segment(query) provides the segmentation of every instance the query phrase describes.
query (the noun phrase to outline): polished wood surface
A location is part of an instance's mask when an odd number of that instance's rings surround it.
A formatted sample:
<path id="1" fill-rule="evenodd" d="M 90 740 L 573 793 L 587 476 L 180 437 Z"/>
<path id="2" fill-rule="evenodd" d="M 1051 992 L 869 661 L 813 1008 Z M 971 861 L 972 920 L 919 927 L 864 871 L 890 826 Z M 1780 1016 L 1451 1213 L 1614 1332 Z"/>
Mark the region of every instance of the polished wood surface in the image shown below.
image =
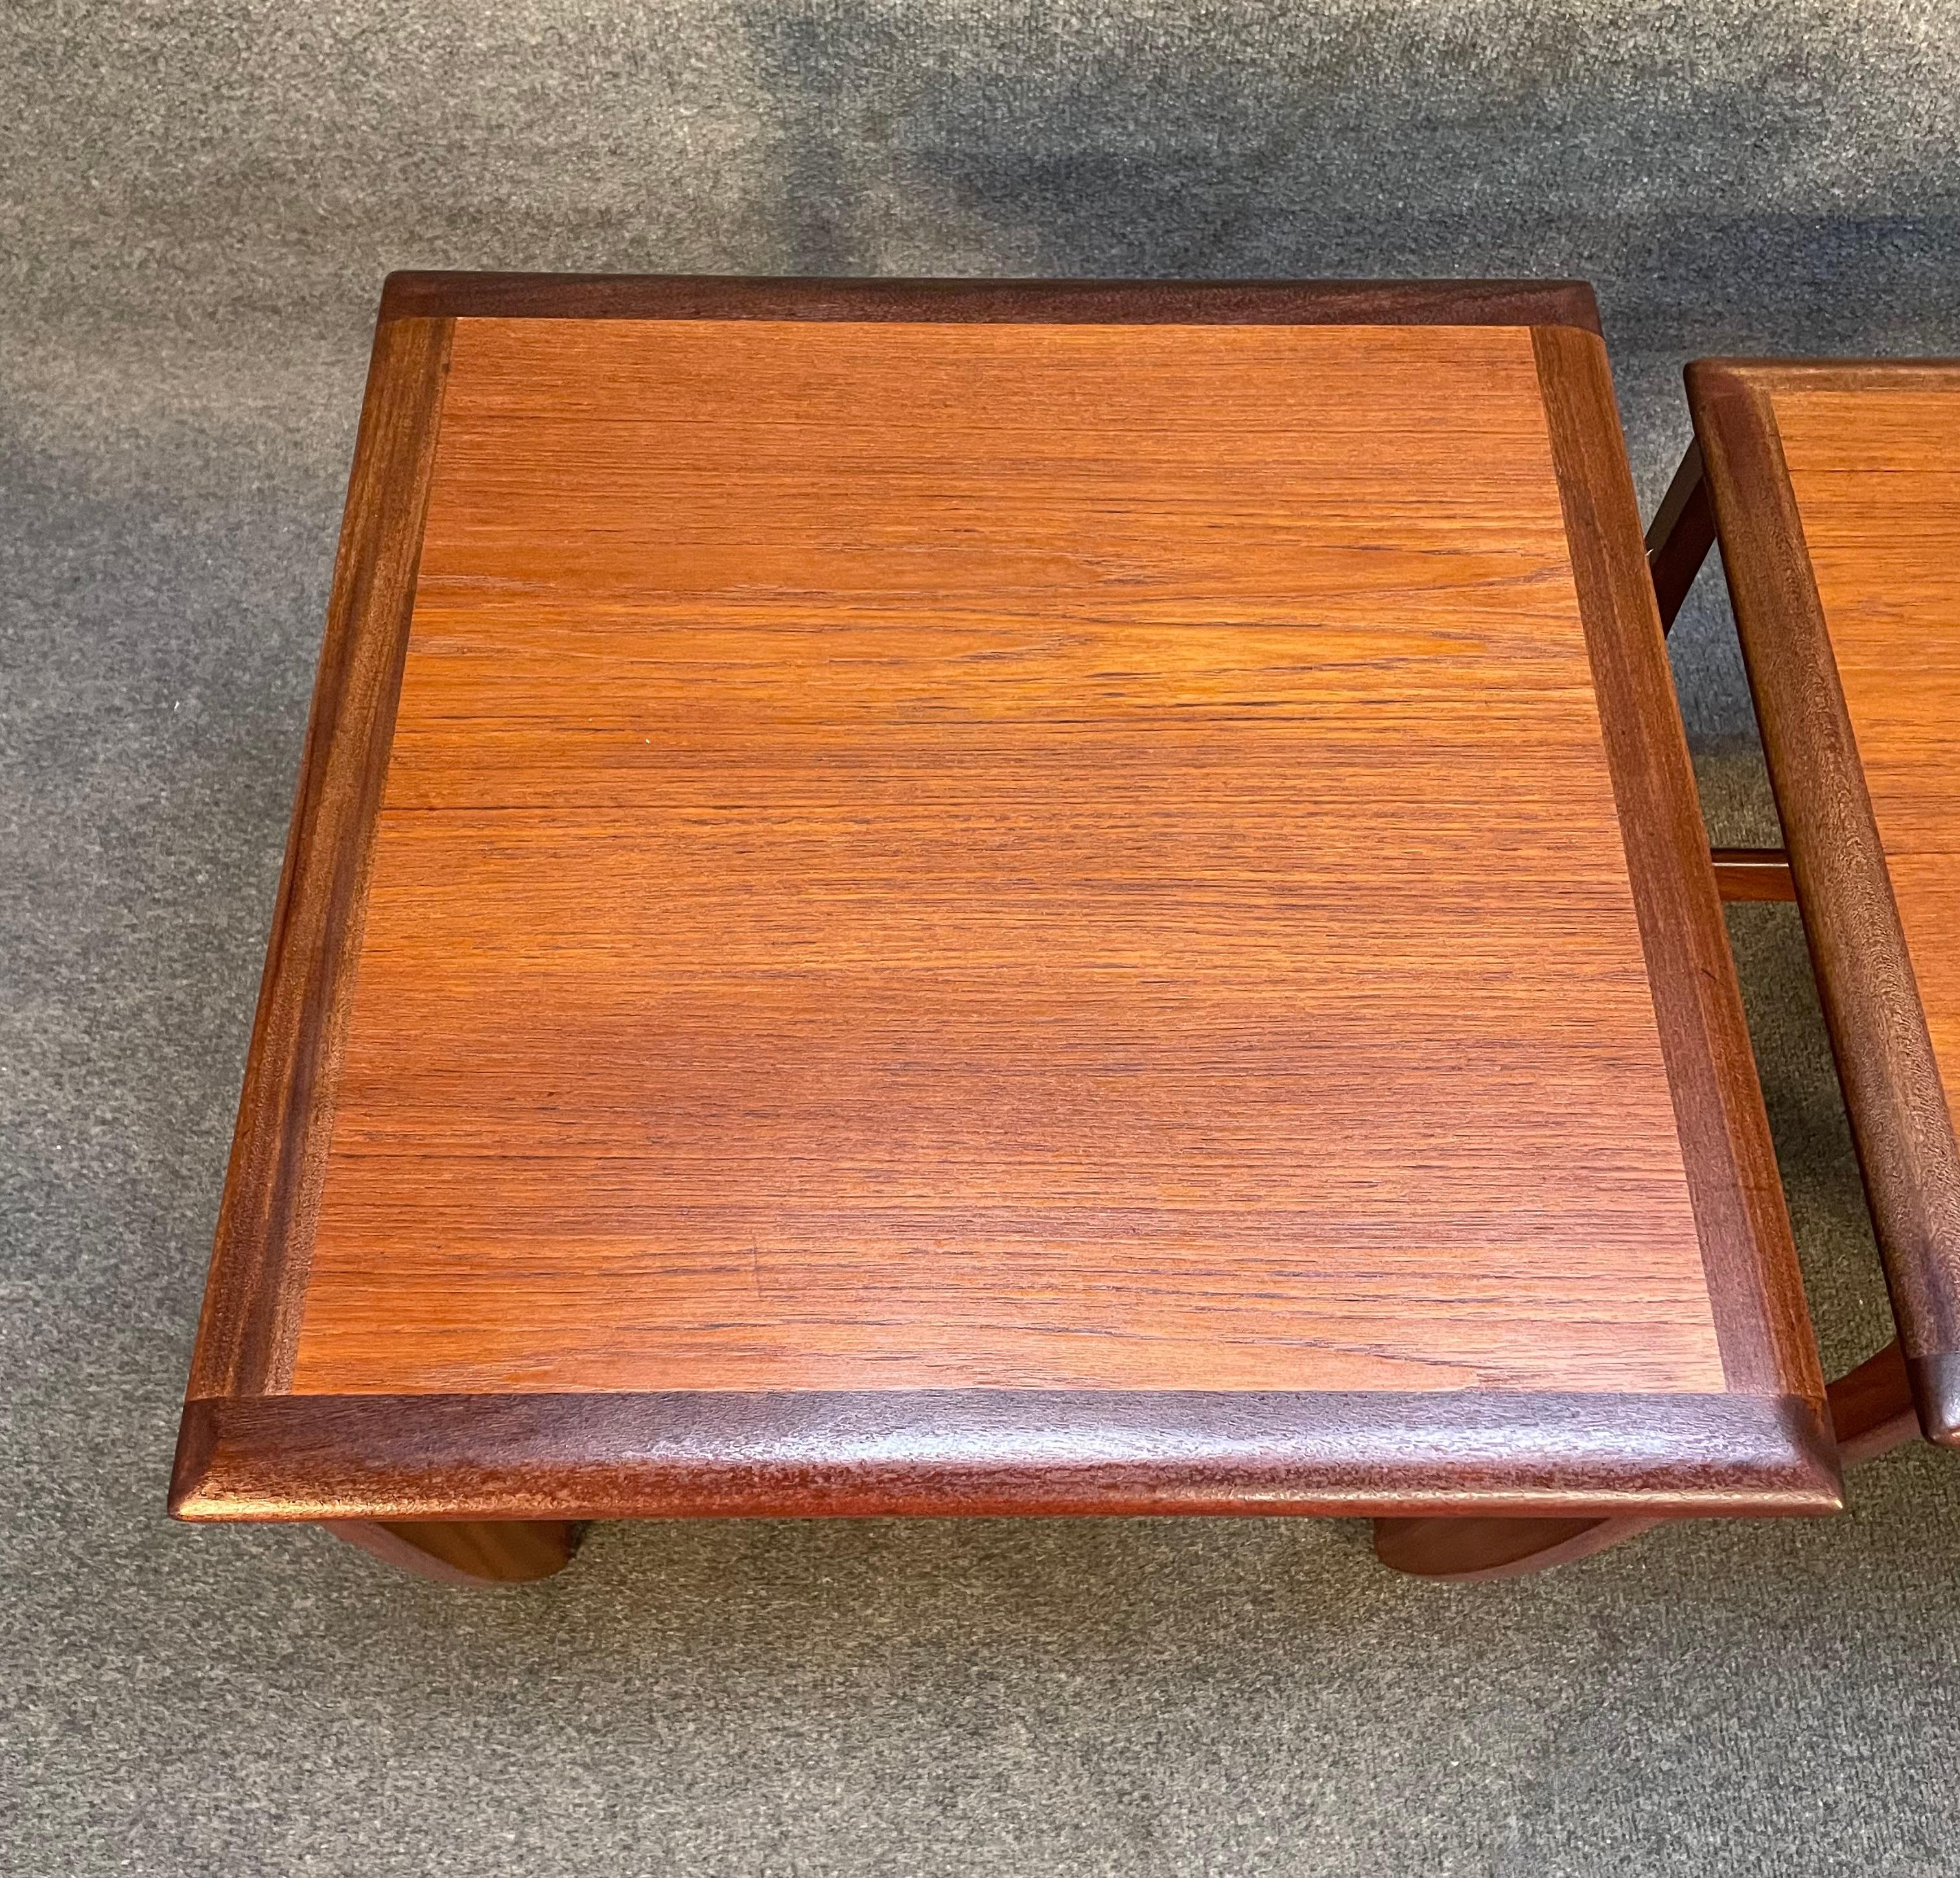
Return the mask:
<path id="1" fill-rule="evenodd" d="M 1720 1389 L 1723 1377 L 1600 734 L 1528 335 L 1510 330 L 472 323 L 459 326 L 360 971 L 293 1378 L 301 1393 L 676 1388 Z"/>
<path id="2" fill-rule="evenodd" d="M 394 286 L 383 329 L 438 332 L 446 368 L 405 658 L 393 587 L 374 587 L 367 660 L 400 677 L 387 733 L 346 733 L 387 774 L 378 812 L 331 816 L 304 796 L 294 849 L 339 843 L 361 917 L 307 967 L 310 1009 L 336 1014 L 281 1110 L 309 1178 L 261 1266 L 279 1285 L 224 1289 L 218 1317 L 266 1313 L 258 1371 L 192 1390 L 172 1501 L 183 1514 L 407 1524 L 702 1511 L 1816 1511 L 1838 1503 L 1816 1371 L 1642 551 L 1602 348 L 1571 289 L 1548 288 L 1529 326 L 1439 320 L 1518 316 L 1526 289 L 1140 286 L 1106 287 L 574 283 L 580 319 L 550 319 L 548 287 L 421 277 Z"/>
<path id="3" fill-rule="evenodd" d="M 1793 386 L 1772 396 L 1776 421 L 1866 784 L 1949 1110 L 1960 1088 L 1960 370 L 1944 373 L 1936 387 L 1844 391 Z"/>
<path id="4" fill-rule="evenodd" d="M 430 1521 L 600 1519 L 651 1517 L 1065 1514 L 1449 1514 L 1470 1508 L 1509 1516 L 1818 1513 L 1838 1505 L 1837 1464 L 1822 1405 L 1789 1396 L 1481 1390 L 1288 1393 L 990 1388 L 912 1392 L 888 1390 L 267 1397 L 189 1403 L 180 1444 L 173 1505 L 190 1518 Z"/>
<path id="5" fill-rule="evenodd" d="M 1952 892 L 1960 806 L 1952 705 L 1960 676 L 1951 597 L 1960 591 L 1960 527 L 1954 520 L 1952 448 L 1960 434 L 1960 368 L 1951 364 L 1708 361 L 1689 367 L 1689 388 L 1764 742 L 1903 1343 L 1928 1435 L 1960 1441 L 1960 1168 L 1950 1098 L 1956 1023 L 1960 1023 L 1960 898 Z"/>

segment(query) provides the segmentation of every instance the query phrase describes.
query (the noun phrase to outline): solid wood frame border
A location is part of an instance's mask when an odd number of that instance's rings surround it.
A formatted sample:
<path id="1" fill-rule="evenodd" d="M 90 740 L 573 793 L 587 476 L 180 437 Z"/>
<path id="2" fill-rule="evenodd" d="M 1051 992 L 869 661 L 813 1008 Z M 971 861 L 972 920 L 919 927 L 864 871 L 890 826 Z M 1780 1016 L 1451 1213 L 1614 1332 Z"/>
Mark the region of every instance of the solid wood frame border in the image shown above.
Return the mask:
<path id="1" fill-rule="evenodd" d="M 1583 281 L 1129 281 L 629 275 L 404 272 L 390 275 L 383 285 L 380 321 L 418 317 L 888 321 L 938 323 L 1569 326 L 1597 335 L 1601 329 L 1592 288 Z"/>
<path id="2" fill-rule="evenodd" d="M 374 345 L 284 868 L 271 933 L 192 1368 L 190 1393 L 251 1396 L 282 1389 L 288 1376 L 331 1121 L 332 1094 L 364 912 L 372 836 L 392 741 L 453 329 L 447 320 L 414 319 L 381 325 Z"/>
<path id="3" fill-rule="evenodd" d="M 1790 1397 L 1491 1391 L 1258 1393 L 963 1389 L 921 1391 L 268 1397 L 187 1403 L 173 1487 L 171 1511 L 190 1520 L 558 1520 L 685 1516 L 1516 1514 L 1704 1515 L 1828 1513 L 1841 1504 L 1836 1454 L 1821 1405 Z"/>
<path id="4" fill-rule="evenodd" d="M 1688 399 L 1713 500 L 1724 567 L 1809 943 L 1922 1427 L 1930 1440 L 1960 1444 L 1960 1155 L 1860 763 L 1774 415 L 1773 395 L 1778 388 L 1836 390 L 1922 387 L 1930 377 L 1960 387 L 1960 361 L 1761 361 L 1698 360 L 1686 368 Z"/>
<path id="5" fill-rule="evenodd" d="M 1579 283 L 1109 283 L 835 281 L 415 275 L 391 276 L 383 300 L 300 793 L 180 1446 L 172 1509 L 184 1517 L 550 1519 L 686 1511 L 1626 1512 L 1824 1511 L 1838 1505 L 1838 1478 L 1788 1239 L 1726 945 L 1708 949 L 1721 920 L 1640 546 L 1640 529 L 1590 289 Z M 877 1440 L 833 1468 L 756 1440 L 781 1422 L 782 1398 L 741 1394 L 321 1397 L 285 1394 L 307 1229 L 331 1112 L 331 1079 L 403 658 L 453 318 L 515 316 L 1530 325 L 1577 583 L 1726 1378 L 1733 1393 L 1695 1396 L 1492 1392 L 1325 1393 L 1284 1397 L 1279 1423 L 1250 1446 L 1235 1432 L 1254 1397 L 977 1390 L 949 1428 L 938 1418 L 966 1391 L 797 1396 L 831 1435 L 872 1425 Z M 962 1429 L 1026 1449 L 1023 1471 L 944 1448 Z M 678 1428 L 719 1430 L 723 1446 L 670 1466 L 660 1454 Z M 1077 1444 L 1084 1460 L 1064 1465 L 1056 1444 Z"/>
<path id="6" fill-rule="evenodd" d="M 1666 648 L 1603 342 L 1567 330 L 1536 330 L 1533 338 L 1605 747 L 1726 1380 L 1736 1391 L 1824 1400 L 1824 1382 L 1809 1325 L 1790 1228 Z"/>

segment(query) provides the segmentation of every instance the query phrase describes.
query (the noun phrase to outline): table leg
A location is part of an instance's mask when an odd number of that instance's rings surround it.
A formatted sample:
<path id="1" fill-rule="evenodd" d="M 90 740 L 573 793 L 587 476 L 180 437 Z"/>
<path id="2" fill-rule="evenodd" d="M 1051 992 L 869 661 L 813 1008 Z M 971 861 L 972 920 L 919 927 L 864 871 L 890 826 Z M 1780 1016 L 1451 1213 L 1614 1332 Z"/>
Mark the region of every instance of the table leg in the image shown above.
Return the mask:
<path id="1" fill-rule="evenodd" d="M 566 1521 L 427 1522 L 402 1523 L 327 1521 L 322 1524 L 336 1536 L 409 1573 L 445 1584 L 488 1586 L 535 1581 L 556 1573 L 570 1561 L 583 1535 L 583 1524 Z"/>
<path id="2" fill-rule="evenodd" d="M 1650 572 L 1664 631 L 1670 629 L 1715 539 L 1714 519 L 1698 440 L 1691 443 L 1647 532 L 1646 541 Z M 1714 849 L 1711 856 L 1722 898 L 1726 901 L 1792 901 L 1796 897 L 1787 853 L 1777 849 Z"/>
<path id="3" fill-rule="evenodd" d="M 1522 1575 L 1591 1555 L 1663 1523 L 1656 1518 L 1627 1517 L 1600 1519 L 1417 1518 L 1376 1520 L 1375 1549 L 1382 1564 L 1411 1575 L 1461 1581 Z M 1903 1354 L 1897 1341 L 1828 1387 L 1828 1398 L 1841 1456 L 1847 1465 L 1873 1459 L 1917 1435 L 1920 1432 Z"/>
<path id="4" fill-rule="evenodd" d="M 1714 540 L 1714 520 L 1698 440 L 1691 443 L 1647 532 L 1646 541 L 1648 561 L 1664 631 L 1670 629 Z"/>

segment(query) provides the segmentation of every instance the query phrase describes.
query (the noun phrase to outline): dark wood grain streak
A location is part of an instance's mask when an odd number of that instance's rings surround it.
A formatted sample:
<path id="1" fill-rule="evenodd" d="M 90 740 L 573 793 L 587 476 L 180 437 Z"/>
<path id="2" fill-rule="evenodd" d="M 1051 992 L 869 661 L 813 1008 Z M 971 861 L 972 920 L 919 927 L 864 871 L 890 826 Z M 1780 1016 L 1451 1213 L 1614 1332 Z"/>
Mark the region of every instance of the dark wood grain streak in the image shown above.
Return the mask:
<path id="1" fill-rule="evenodd" d="M 635 1517 L 1447 1512 L 1822 1513 L 1841 1504 L 1835 1457 L 1818 1406 L 1790 1397 L 1520 1392 L 1166 1392 L 981 1389 L 936 1391 L 287 1397 L 194 1402 L 188 1406 L 171 1500 L 177 1516 L 192 1520 L 584 1519 Z"/>
<path id="2" fill-rule="evenodd" d="M 1756 378 L 1716 361 L 1688 367 L 1688 392 L 1710 475 L 1729 585 L 1796 888 L 1905 1355 L 1918 1385 L 1921 1419 L 1930 1438 L 1960 1442 L 1960 1394 L 1945 1387 L 1951 1368 L 1929 1361 L 1960 1350 L 1960 1155 L 1844 700 L 1768 390 Z"/>
<path id="3" fill-rule="evenodd" d="M 1650 580 L 1640 555 L 1637 510 L 1602 342 L 1567 329 L 1538 329 L 1533 335 L 1612 778 L 1725 1372 L 1736 1390 L 1778 1394 L 1788 1389 L 1821 1403 L 1823 1390 L 1785 1206 Z"/>
<path id="4" fill-rule="evenodd" d="M 1712 850 L 1710 857 L 1721 898 L 1726 901 L 1790 902 L 1796 897 L 1787 854 L 1783 849 L 1718 848 Z"/>
<path id="5" fill-rule="evenodd" d="M 1663 631 L 1670 630 L 1714 541 L 1714 523 L 1698 443 L 1691 443 L 1648 530 L 1647 540 L 1649 566 Z"/>
<path id="6" fill-rule="evenodd" d="M 1141 324 L 1144 323 L 1566 326 L 1596 333 L 1601 330 L 1592 288 L 1581 281 L 1075 281 L 593 275 L 412 272 L 391 274 L 384 286 L 380 318 L 684 319 Z"/>
<path id="7" fill-rule="evenodd" d="M 375 339 L 287 853 L 273 922 L 191 1377 L 191 1393 L 251 1393 L 281 1387 L 288 1368 L 305 1257 L 331 1120 L 332 1083 L 363 919 L 371 836 L 385 772 L 408 634 L 452 327 L 444 319 L 403 319 L 381 326 Z"/>

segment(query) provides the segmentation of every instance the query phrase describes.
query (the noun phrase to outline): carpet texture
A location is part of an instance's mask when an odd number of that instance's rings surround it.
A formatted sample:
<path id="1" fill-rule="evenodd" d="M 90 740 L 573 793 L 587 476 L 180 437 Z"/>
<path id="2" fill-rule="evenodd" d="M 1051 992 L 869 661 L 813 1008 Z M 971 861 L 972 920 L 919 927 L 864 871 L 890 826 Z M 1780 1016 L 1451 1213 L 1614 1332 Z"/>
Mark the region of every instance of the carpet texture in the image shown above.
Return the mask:
<path id="1" fill-rule="evenodd" d="M 730 1524 L 600 1527 L 566 1575 L 534 1591 L 476 1597 L 421 1586 L 307 1530 L 173 1528 L 164 1487 L 280 858 L 376 292 L 393 266 L 1100 275 L 1582 275 L 1598 286 L 1644 500 L 1656 500 L 1685 434 L 1681 361 L 1723 351 L 1960 351 L 1960 5 L 1950 0 L 1591 5 L 1578 0 L 1208 5 L 429 0 L 413 6 L 14 0 L 0 15 L 0 1215 L 5 1278 L 0 1864 L 14 1873 L 1944 1873 L 1960 1867 L 1959 1469 L 1918 1448 L 1861 1473 L 1838 1521 L 1682 1527 L 1538 1581 L 1439 1590 L 1378 1571 L 1358 1524 L 1306 1522 Z M 1732 926 L 1826 1360 L 1842 1368 L 1882 1339 L 1885 1305 L 1794 916 L 1739 912 Z M 1675 647 L 1710 822 L 1731 840 L 1774 828 L 1719 577 L 1704 577 Z"/>

